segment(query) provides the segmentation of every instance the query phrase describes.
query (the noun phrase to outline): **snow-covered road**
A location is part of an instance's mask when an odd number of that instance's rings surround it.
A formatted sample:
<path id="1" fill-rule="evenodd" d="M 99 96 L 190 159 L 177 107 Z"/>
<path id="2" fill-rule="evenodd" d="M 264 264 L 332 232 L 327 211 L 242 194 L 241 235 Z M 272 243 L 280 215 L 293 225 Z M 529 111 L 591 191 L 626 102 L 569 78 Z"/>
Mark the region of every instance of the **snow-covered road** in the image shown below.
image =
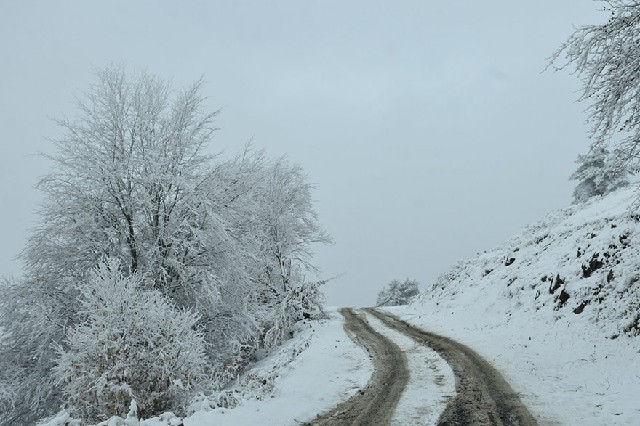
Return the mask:
<path id="1" fill-rule="evenodd" d="M 469 349 L 452 341 L 429 334 L 382 312 L 369 309 L 358 310 L 344 309 L 345 327 L 336 312 L 332 313 L 331 320 L 315 328 L 310 346 L 284 370 L 275 384 L 277 390 L 268 399 L 244 401 L 241 406 L 228 410 L 200 411 L 184 420 L 185 426 L 224 425 L 293 425 L 300 424 L 325 425 L 388 424 L 400 426 L 417 425 L 434 425 L 445 417 L 455 424 L 491 424 L 491 419 L 500 419 L 502 424 L 534 425 L 535 421 L 500 374 L 479 356 Z M 349 337 L 364 347 L 367 352 L 350 341 Z"/>
<path id="2" fill-rule="evenodd" d="M 298 425 L 313 418 L 319 413 L 329 410 L 340 402 L 347 399 L 366 386 L 373 372 L 372 364 L 365 350 L 350 339 L 344 330 L 342 316 L 334 309 L 329 309 L 329 319 L 319 323 L 314 322 L 311 328 L 300 334 L 286 345 L 293 346 L 302 339 L 309 339 L 309 347 L 278 372 L 279 377 L 275 380 L 273 393 L 265 398 L 253 398 L 242 401 L 241 405 L 232 409 L 201 410 L 184 419 L 184 426 L 248 426 L 252 425 L 271 426 Z M 283 356 L 276 353 L 267 358 L 254 368 L 252 372 L 272 371 L 280 363 Z"/>
<path id="3" fill-rule="evenodd" d="M 539 424 L 552 425 L 588 424 L 639 425 L 633 415 L 624 417 L 625 411 L 617 411 L 610 415 L 604 409 L 611 411 L 611 407 L 603 405 L 602 415 L 585 418 L 579 411 L 585 404 L 583 399 L 590 401 L 588 392 L 572 391 L 573 397 L 570 402 L 560 388 L 550 393 L 541 391 L 551 373 L 530 372 L 530 361 L 524 352 L 511 353 L 508 349 L 509 345 L 494 343 L 492 347 L 478 343 L 496 334 L 496 328 L 477 330 L 469 334 L 456 333 L 457 328 L 445 331 L 442 324 L 453 325 L 452 321 L 438 322 L 439 316 L 430 318 L 410 312 L 410 308 L 377 310 L 354 310 L 361 320 L 402 352 L 407 369 L 402 390 L 396 392 L 396 398 L 381 422 L 359 424 L 434 425 L 444 418 L 461 394 L 459 387 L 460 377 L 454 378 L 461 370 L 466 374 L 475 367 L 471 365 L 456 366 L 445 352 L 444 358 L 454 365 L 453 369 L 439 354 L 424 344 L 425 333 L 416 327 L 426 327 L 469 343 L 504 374 L 517 393 L 532 410 Z M 382 384 L 376 389 L 371 387 L 374 354 L 353 341 L 344 327 L 345 321 L 336 310 L 331 310 L 329 320 L 308 323 L 283 347 L 260 362 L 246 374 L 258 377 L 275 377 L 271 390 L 265 391 L 259 388 L 240 390 L 241 404 L 233 409 L 201 408 L 191 415 L 183 419 L 166 416 L 135 422 L 136 426 L 164 426 L 182 423 L 187 426 L 234 425 L 300 425 L 314 422 L 320 413 L 327 413 L 339 404 L 365 393 L 384 392 L 382 398 L 388 397 L 391 389 Z M 415 326 L 390 324 L 389 317 L 378 315 L 391 312 Z M 625 397 L 633 399 L 635 394 L 619 394 L 608 394 L 620 405 Z M 562 398 L 566 415 L 562 417 L 556 409 L 556 398 Z M 514 340 L 515 331 L 509 335 L 503 325 L 500 329 L 505 331 L 503 343 Z M 491 348 L 498 349 L 508 358 L 492 355 Z M 525 341 L 528 346 L 541 338 L 537 335 Z M 477 365 L 475 352 L 461 356 L 468 357 Z M 436 341 L 432 345 L 438 352 L 444 350 Z M 553 347 L 554 358 L 570 352 L 557 352 Z M 48 426 L 59 426 L 67 423 L 52 421 Z M 605 395 L 606 386 L 595 395 Z M 581 353 L 580 347 L 573 342 L 575 351 Z M 525 325 L 521 323 L 517 330 L 522 330 Z M 629 368 L 619 365 L 620 370 Z M 539 359 L 536 365 L 543 366 Z M 475 376 L 471 382 L 479 380 Z M 612 388 L 614 383 L 606 383 Z M 500 405 L 494 402 L 487 405 Z"/>
<path id="4" fill-rule="evenodd" d="M 455 377 L 450 367 L 435 351 L 401 333 L 386 326 L 369 312 L 357 310 L 357 316 L 369 326 L 400 353 L 409 375 L 395 392 L 388 377 L 381 379 L 386 382 L 376 385 L 372 360 L 377 356 L 368 352 L 350 339 L 342 317 L 334 309 L 328 321 L 314 326 L 309 347 L 284 369 L 275 383 L 276 390 L 270 397 L 262 400 L 254 399 L 246 400 L 234 409 L 199 411 L 184 420 L 184 426 L 227 425 L 298 425 L 305 422 L 316 422 L 319 414 L 328 412 L 342 402 L 368 394 L 379 393 L 377 402 L 361 404 L 356 410 L 369 409 L 383 400 L 394 399 L 386 415 L 375 420 L 394 425 L 435 425 L 447 404 L 455 395 Z M 266 359 L 258 369 L 267 370 L 279 362 L 276 356 Z M 353 416 L 367 422 L 371 421 L 371 415 L 362 416 L 358 413 Z M 378 368 L 389 368 L 389 357 Z M 337 418 L 331 418 L 328 424 L 335 424 Z M 389 392 L 396 393 L 395 398 L 390 398 Z M 392 376 L 400 375 L 394 370 Z M 349 419 L 345 424 L 352 424 Z"/>
<path id="5" fill-rule="evenodd" d="M 367 318 L 372 327 L 381 334 L 394 342 L 406 355 L 409 372 L 409 379 L 397 405 L 391 423 L 393 425 L 404 426 L 435 425 L 438 419 L 444 410 L 448 401 L 455 396 L 455 381 L 453 371 L 443 358 L 438 355 L 433 349 L 417 342 L 406 335 L 388 327 L 374 316 L 368 314 Z"/>
<path id="6" fill-rule="evenodd" d="M 412 339 L 418 344 L 426 348 L 430 347 L 446 360 L 455 375 L 455 396 L 447 401 L 446 407 L 442 415 L 423 424 L 436 424 L 527 426 L 533 426 L 539 424 L 521 401 L 519 396 L 493 366 L 470 348 L 449 338 L 425 331 L 406 322 L 390 314 L 367 308 L 367 312 L 379 319 L 386 326 Z M 422 385 L 428 386 L 429 382 Z"/>

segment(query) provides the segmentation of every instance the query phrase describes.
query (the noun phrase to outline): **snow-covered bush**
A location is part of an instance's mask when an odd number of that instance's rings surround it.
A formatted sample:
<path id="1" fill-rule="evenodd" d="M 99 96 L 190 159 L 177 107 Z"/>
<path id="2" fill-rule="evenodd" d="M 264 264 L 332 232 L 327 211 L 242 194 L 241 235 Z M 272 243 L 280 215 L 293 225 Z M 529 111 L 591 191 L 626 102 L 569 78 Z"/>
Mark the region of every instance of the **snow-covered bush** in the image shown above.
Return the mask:
<path id="1" fill-rule="evenodd" d="M 58 357 L 52 374 L 64 385 L 64 393 L 73 413 L 92 420 L 103 420 L 113 415 L 126 416 L 132 400 L 136 400 L 139 415 L 145 417 L 183 406 L 185 400 L 206 377 L 205 370 L 206 362 L 204 337 L 194 329 L 198 318 L 192 313 L 176 309 L 157 290 L 143 290 L 143 280 L 137 276 L 124 276 L 117 261 L 104 261 L 92 272 L 88 284 L 83 289 L 79 311 L 82 321 L 70 330 L 64 344 L 58 347 Z"/>
<path id="2" fill-rule="evenodd" d="M 36 426 L 82 426 L 82 421 L 79 419 L 75 419 L 65 408 L 58 413 L 54 416 L 48 419 L 38 422 Z"/>
<path id="3" fill-rule="evenodd" d="M 264 334 L 263 341 L 264 348 L 270 349 L 276 346 L 291 336 L 295 324 L 304 319 L 317 319 L 321 318 L 325 315 L 322 309 L 322 305 L 324 301 L 324 294 L 319 290 L 324 281 L 318 282 L 304 283 L 293 288 L 285 295 L 284 299 L 278 305 L 274 314 L 270 319 L 269 326 Z"/>
<path id="4" fill-rule="evenodd" d="M 61 341 L 64 337 L 64 327 L 68 325 L 61 314 L 64 309 L 76 309 L 72 298 L 52 297 L 40 281 L 24 280 L 0 280 L 0 325 L 6 331 L 4 337 L 0 342 L 0 386 L 3 390 L 0 394 L 0 425 L 9 426 L 20 424 L 33 424 L 39 419 L 52 414 L 59 409 L 61 392 L 50 377 L 50 370 L 53 365 L 53 353 L 52 342 Z M 55 305 L 49 301 L 56 301 Z"/>
<path id="5" fill-rule="evenodd" d="M 414 297 L 419 294 L 419 283 L 415 280 L 406 279 L 403 283 L 398 280 L 394 280 L 379 292 L 376 304 L 376 306 L 397 306 L 409 304 Z"/>
<path id="6" fill-rule="evenodd" d="M 610 153 L 609 150 L 600 144 L 594 144 L 587 155 L 579 155 L 576 161 L 578 167 L 569 179 L 579 181 L 573 193 L 573 203 L 576 204 L 587 200 L 595 196 L 600 196 L 605 195 L 629 184 L 630 171 L 626 162 L 622 160 L 622 155 L 618 152 Z"/>

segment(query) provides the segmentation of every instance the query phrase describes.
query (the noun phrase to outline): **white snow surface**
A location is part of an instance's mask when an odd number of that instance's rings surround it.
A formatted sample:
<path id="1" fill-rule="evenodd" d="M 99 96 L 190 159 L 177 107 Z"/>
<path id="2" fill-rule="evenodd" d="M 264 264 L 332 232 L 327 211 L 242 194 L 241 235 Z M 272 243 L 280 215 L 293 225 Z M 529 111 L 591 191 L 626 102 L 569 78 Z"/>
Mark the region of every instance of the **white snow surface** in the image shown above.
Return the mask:
<path id="1" fill-rule="evenodd" d="M 343 328 L 343 317 L 333 308 L 327 308 L 329 319 L 307 323 L 295 336 L 276 351 L 262 360 L 244 374 L 236 388 L 240 404 L 233 409 L 211 408 L 203 401 L 191 416 L 181 419 L 170 413 L 146 420 L 128 419 L 114 417 L 97 426 L 174 426 L 183 422 L 184 426 L 249 426 L 253 425 L 270 426 L 296 425 L 301 422 L 313 419 L 316 415 L 331 408 L 366 386 L 373 372 L 373 366 L 366 351 L 350 339 Z M 66 411 L 62 411 L 54 418 L 38 425 L 41 426 L 79 426 L 81 422 L 73 419 Z M 265 378 L 270 383 L 265 387 L 258 384 Z"/>
<path id="2" fill-rule="evenodd" d="M 367 313 L 367 319 L 370 325 L 381 334 L 388 338 L 401 348 L 406 353 L 409 372 L 409 379 L 396 408 L 391 421 L 391 426 L 406 426 L 435 425 L 438 419 L 444 410 L 449 399 L 455 396 L 455 378 L 452 370 L 443 358 L 438 355 L 435 351 L 423 345 L 417 343 L 409 337 L 384 325 L 381 321 Z"/>
<path id="3" fill-rule="evenodd" d="M 309 347 L 281 370 L 272 395 L 261 400 L 255 398 L 242 401 L 241 405 L 232 409 L 216 409 L 208 411 L 199 411 L 184 420 L 184 426 L 224 426 L 253 425 L 270 426 L 295 425 L 311 419 L 320 413 L 326 411 L 365 387 L 373 371 L 373 366 L 365 350 L 353 342 L 344 331 L 342 316 L 334 309 L 329 309 L 330 320 L 319 323 L 314 323 Z M 277 356 L 267 358 L 253 369 L 252 373 L 271 370 L 279 362 Z M 293 341 L 289 345 L 293 345 L 297 342 Z"/>
<path id="4" fill-rule="evenodd" d="M 542 425 L 640 425 L 640 284 L 640 218 L 635 216 L 637 193 L 631 189 L 625 189 L 603 198 L 552 213 L 542 221 L 527 228 L 499 247 L 460 262 L 442 276 L 409 306 L 388 309 L 414 325 L 455 339 L 473 348 L 501 371 Z M 568 299 L 563 303 L 559 295 L 563 292 Z"/>

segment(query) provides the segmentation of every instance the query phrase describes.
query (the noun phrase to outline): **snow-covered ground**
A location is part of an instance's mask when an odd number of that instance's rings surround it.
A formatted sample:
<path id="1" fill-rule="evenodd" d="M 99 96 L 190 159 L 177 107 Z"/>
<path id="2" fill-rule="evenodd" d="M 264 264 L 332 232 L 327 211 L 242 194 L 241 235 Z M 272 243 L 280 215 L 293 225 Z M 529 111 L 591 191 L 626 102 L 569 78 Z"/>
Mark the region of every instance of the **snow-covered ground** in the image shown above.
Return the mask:
<path id="1" fill-rule="evenodd" d="M 638 217 L 629 212 L 637 194 L 630 190 L 623 190 L 604 198 L 553 213 L 544 220 L 526 229 L 496 249 L 460 262 L 410 306 L 388 309 L 411 323 L 463 342 L 482 355 L 502 372 L 541 424 L 560 425 L 640 425 L 640 340 L 638 319 L 640 315 L 640 226 Z"/>
<path id="2" fill-rule="evenodd" d="M 189 417 L 181 419 L 170 413 L 154 418 L 145 420 L 113 418 L 99 426 L 172 426 L 176 425 L 193 426 L 294 425 L 313 419 L 317 414 L 328 410 L 366 386 L 373 372 L 373 367 L 367 352 L 352 341 L 344 331 L 342 316 L 334 309 L 329 309 L 330 320 L 313 323 L 273 354 L 267 357 L 247 372 L 239 382 L 244 384 L 238 387 L 239 405 L 231 409 L 207 408 L 206 401 Z M 410 338 L 388 328 L 373 316 L 366 315 L 367 320 L 376 330 L 390 339 L 406 352 L 410 371 L 409 381 L 394 413 L 392 424 L 396 426 L 434 425 L 444 409 L 449 398 L 455 395 L 455 380 L 450 367 L 436 352 L 415 342 Z M 52 420 L 40 426 L 79 426 L 81 422 L 75 421 L 65 412 L 61 412 Z M 251 384 L 261 382 L 262 378 L 273 379 L 273 388 L 258 386 L 252 388 Z"/>
<path id="3" fill-rule="evenodd" d="M 366 352 L 352 342 L 344 332 L 342 318 L 335 310 L 331 310 L 331 320 L 315 326 L 310 334 L 298 336 L 279 352 L 287 354 L 287 346 L 299 345 L 305 338 L 311 338 L 308 348 L 284 368 L 279 370 L 280 377 L 275 383 L 275 390 L 268 398 L 244 400 L 240 406 L 232 409 L 199 411 L 184 420 L 184 426 L 234 425 L 295 425 L 331 408 L 354 394 L 366 385 L 372 373 L 372 365 Z M 365 316 L 374 329 L 389 338 L 406 352 L 411 375 L 393 416 L 392 425 L 399 426 L 434 425 L 444 409 L 449 398 L 455 395 L 455 380 L 451 368 L 435 351 L 415 343 L 412 339 L 388 328 L 373 316 Z M 275 354 L 256 366 L 249 374 L 265 374 L 272 370 L 273 366 L 281 364 L 282 355 Z M 164 423 L 150 423 L 143 426 L 159 426 Z"/>
<path id="4" fill-rule="evenodd" d="M 322 324 L 315 325 L 309 347 L 283 370 L 280 378 L 275 384 L 276 390 L 269 398 L 262 400 L 252 399 L 233 409 L 225 410 L 200 411 L 184 420 L 184 426 L 208 426 L 213 424 L 222 426 L 255 425 L 294 425 L 312 418 L 351 396 L 366 385 L 372 373 L 372 365 L 366 352 L 352 342 L 344 332 L 342 318 L 335 310 L 331 310 L 331 320 Z M 448 398 L 455 395 L 455 380 L 450 367 L 436 352 L 416 343 L 410 338 L 388 328 L 370 314 L 366 318 L 374 328 L 400 346 L 407 354 L 410 372 L 409 381 L 394 413 L 392 424 L 398 426 L 434 425 L 445 407 Z M 252 372 L 269 371 L 273 365 L 279 363 L 278 356 L 273 356 L 254 368 Z M 306 337 L 302 336 L 288 344 L 295 345 Z"/>
<path id="5" fill-rule="evenodd" d="M 275 381 L 273 394 L 262 400 L 252 399 L 242 401 L 241 405 L 232 409 L 200 411 L 183 420 L 185 426 L 218 426 L 259 425 L 270 426 L 295 425 L 302 421 L 309 420 L 319 413 L 327 410 L 348 398 L 366 385 L 372 373 L 372 365 L 366 352 L 349 338 L 343 328 L 342 316 L 333 309 L 329 309 L 330 319 L 321 323 L 314 323 L 312 328 L 286 345 L 297 345 L 301 339 L 310 338 L 309 347 L 279 371 L 280 377 Z M 254 374 L 272 370 L 274 365 L 280 364 L 278 353 L 265 359 L 249 373 Z"/>
<path id="6" fill-rule="evenodd" d="M 417 343 L 409 337 L 385 326 L 382 322 L 371 315 L 367 315 L 368 322 L 374 329 L 394 342 L 406 353 L 409 372 L 409 380 L 395 410 L 392 420 L 392 426 L 417 426 L 422 425 L 426 426 L 435 425 L 438 419 L 444 410 L 449 399 L 455 396 L 455 378 L 452 370 L 443 358 L 430 348 Z"/>
<path id="7" fill-rule="evenodd" d="M 106 426 L 171 426 L 183 422 L 184 426 L 239 426 L 250 425 L 273 426 L 296 425 L 303 421 L 310 420 L 318 414 L 331 408 L 351 396 L 367 384 L 373 371 L 373 366 L 366 351 L 350 339 L 343 328 L 343 317 L 333 308 L 328 308 L 329 320 L 309 323 L 297 333 L 295 338 L 287 342 L 278 350 L 258 363 L 240 379 L 241 386 L 237 386 L 240 404 L 233 409 L 208 408 L 206 401 L 189 417 L 180 419 L 168 413 L 162 416 L 141 421 L 115 418 L 100 424 Z M 57 417 L 41 426 L 76 426 L 76 423 L 66 423 L 72 418 L 62 411 Z M 264 381 L 270 383 L 266 387 L 259 384 Z"/>

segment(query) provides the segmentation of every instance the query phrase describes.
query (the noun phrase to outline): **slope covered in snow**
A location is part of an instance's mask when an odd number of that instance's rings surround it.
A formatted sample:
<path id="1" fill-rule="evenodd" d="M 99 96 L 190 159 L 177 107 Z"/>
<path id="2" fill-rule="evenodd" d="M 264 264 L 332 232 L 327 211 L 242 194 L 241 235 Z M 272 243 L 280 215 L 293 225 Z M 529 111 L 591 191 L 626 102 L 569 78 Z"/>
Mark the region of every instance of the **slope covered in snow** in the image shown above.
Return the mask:
<path id="1" fill-rule="evenodd" d="M 245 373 L 245 377 L 271 378 L 272 386 L 267 393 L 259 385 L 254 393 L 241 382 L 237 389 L 243 394 L 239 405 L 232 409 L 200 409 L 183 421 L 185 426 L 263 425 L 267 426 L 294 425 L 311 419 L 317 414 L 329 409 L 343 400 L 347 399 L 366 385 L 372 372 L 372 364 L 364 349 L 350 339 L 343 328 L 342 316 L 333 309 L 329 309 L 330 319 L 319 322 L 313 322 L 311 327 L 283 345 L 281 349 L 264 360 Z M 299 347 L 301 342 L 305 342 L 305 349 L 294 357 L 290 356 L 291 348 Z"/>
<path id="2" fill-rule="evenodd" d="M 528 227 L 497 248 L 459 262 L 419 296 L 411 306 L 389 309 L 415 325 L 452 337 L 472 347 L 494 364 L 523 396 L 524 401 L 543 424 L 561 424 L 600 425 L 605 424 L 640 425 L 640 255 L 640 217 L 633 206 L 638 196 L 633 189 L 625 189 L 587 203 L 554 212 L 540 222 Z"/>
<path id="3" fill-rule="evenodd" d="M 295 337 L 287 341 L 276 350 L 254 365 L 239 378 L 235 386 L 214 397 L 201 397 L 192 404 L 189 416 L 183 419 L 169 413 L 149 419 L 139 420 L 133 416 L 127 419 L 115 417 L 96 426 L 186 426 L 261 425 L 268 426 L 295 425 L 312 418 L 319 413 L 327 410 L 351 396 L 366 385 L 372 373 L 372 364 L 365 350 L 350 339 L 343 327 L 343 318 L 335 309 L 331 308 L 327 310 L 329 318 L 325 320 L 312 321 L 298 327 Z M 38 426 L 80 426 L 82 422 L 74 419 L 64 410 L 51 419 L 42 422 Z M 218 403 L 225 396 L 234 408 L 221 408 Z"/>
<path id="4" fill-rule="evenodd" d="M 587 203 L 554 212 L 540 222 L 528 227 L 498 247 L 459 262 L 419 296 L 411 306 L 387 308 L 414 325 L 451 337 L 471 347 L 497 368 L 509 382 L 542 425 L 640 425 L 640 312 L 640 216 L 634 213 L 637 194 L 630 188 Z M 350 340 L 343 329 L 341 316 L 333 310 L 330 319 L 302 330 L 278 351 L 263 360 L 241 378 L 232 393 L 241 403 L 233 409 L 214 408 L 206 398 L 193 406 L 193 415 L 179 420 L 170 414 L 145 421 L 112 419 L 110 425 L 166 426 L 183 421 L 184 426 L 257 424 L 297 424 L 349 397 L 367 383 L 373 368 L 365 351 Z M 438 408 L 436 403 L 425 411 L 411 408 L 425 393 L 439 389 L 427 389 L 434 380 L 425 380 L 424 386 L 407 393 L 396 414 L 399 424 L 431 422 Z M 46 426 L 70 425 L 63 412 Z M 398 341 L 408 351 L 413 351 L 411 342 Z"/>

